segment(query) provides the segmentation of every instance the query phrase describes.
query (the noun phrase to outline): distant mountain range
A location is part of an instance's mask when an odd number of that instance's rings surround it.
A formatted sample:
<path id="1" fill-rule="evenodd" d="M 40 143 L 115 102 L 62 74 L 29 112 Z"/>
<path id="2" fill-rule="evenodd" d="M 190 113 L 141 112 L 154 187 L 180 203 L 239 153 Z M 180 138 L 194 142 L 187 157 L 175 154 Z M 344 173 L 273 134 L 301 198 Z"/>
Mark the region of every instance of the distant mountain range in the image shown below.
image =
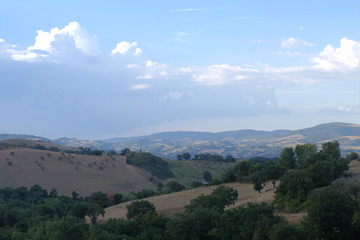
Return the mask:
<path id="1" fill-rule="evenodd" d="M 92 141 L 73 138 L 68 138 L 50 139 L 37 136 L 21 134 L 0 134 L 0 140 L 18 138 L 32 140 L 38 140 L 71 147 L 89 147 L 94 149 L 111 150 L 119 151 L 125 148 L 148 151 L 156 155 L 171 159 L 175 159 L 177 154 L 188 152 L 192 155 L 207 152 L 246 158 L 257 156 L 272 157 L 278 156 L 283 148 L 289 146 L 294 146 L 305 143 L 313 143 L 319 146 L 326 141 L 339 141 L 343 155 L 352 151 L 360 153 L 360 125 L 345 123 L 326 123 L 314 127 L 297 130 L 282 130 L 268 131 L 246 130 L 230 131 L 215 133 L 208 132 L 180 131 L 157 133 L 148 136 L 132 137 L 124 137 Z"/>

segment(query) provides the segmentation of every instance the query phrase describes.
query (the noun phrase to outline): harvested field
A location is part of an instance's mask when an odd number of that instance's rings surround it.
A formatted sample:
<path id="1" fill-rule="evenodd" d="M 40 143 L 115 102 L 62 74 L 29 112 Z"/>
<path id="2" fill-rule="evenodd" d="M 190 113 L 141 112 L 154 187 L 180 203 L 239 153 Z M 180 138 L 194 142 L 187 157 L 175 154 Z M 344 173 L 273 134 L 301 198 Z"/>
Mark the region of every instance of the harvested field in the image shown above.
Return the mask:
<path id="1" fill-rule="evenodd" d="M 155 205 L 156 211 L 170 217 L 176 213 L 184 211 L 184 207 L 190 203 L 191 199 L 195 198 L 201 195 L 201 194 L 208 195 L 219 186 L 211 186 L 207 187 L 203 187 L 184 191 L 170 194 L 152 197 L 144 199 L 149 201 Z M 272 189 L 272 185 L 268 183 L 265 187 L 266 191 L 261 192 L 260 194 L 254 190 L 252 184 L 244 183 L 231 183 L 223 185 L 231 187 L 237 190 L 239 195 L 235 205 L 231 206 L 232 207 L 243 206 L 247 204 L 247 202 L 253 202 L 260 203 L 262 202 L 271 203 L 273 200 L 274 189 Z M 126 218 L 126 206 L 132 202 L 125 203 L 113 206 L 106 209 L 104 217 L 100 217 L 98 220 L 99 222 L 103 222 L 111 218 Z"/>

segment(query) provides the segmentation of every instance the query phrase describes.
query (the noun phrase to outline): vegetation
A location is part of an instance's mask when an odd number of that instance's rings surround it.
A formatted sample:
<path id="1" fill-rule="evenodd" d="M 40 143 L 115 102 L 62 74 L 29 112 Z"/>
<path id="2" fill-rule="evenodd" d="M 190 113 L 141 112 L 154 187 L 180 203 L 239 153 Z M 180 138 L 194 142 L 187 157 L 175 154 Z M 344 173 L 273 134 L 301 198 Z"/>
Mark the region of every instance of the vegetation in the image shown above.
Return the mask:
<path id="1" fill-rule="evenodd" d="M 161 158 L 154 155 L 148 152 L 136 151 L 125 151 L 127 152 L 126 157 L 126 163 L 128 164 L 137 166 L 142 168 L 146 170 L 152 174 L 152 175 L 161 179 L 169 178 L 174 176 L 172 172 L 170 170 L 166 161 L 165 161 Z"/>
<path id="2" fill-rule="evenodd" d="M 71 197 L 59 196 L 54 188 L 49 192 L 36 184 L 30 188 L 23 187 L 15 189 L 9 188 L 0 188 L 0 239 L 21 240 L 33 240 L 82 239 L 86 240 L 105 239 L 114 240 L 129 239 L 271 239 L 356 239 L 360 233 L 360 211 L 358 199 L 360 195 L 360 181 L 356 180 L 341 179 L 329 186 L 336 179 L 344 175 L 350 161 L 360 158 L 356 153 L 349 153 L 345 158 L 341 157 L 339 142 L 325 142 L 319 152 L 314 144 L 299 145 L 294 148 L 288 147 L 283 150 L 279 159 L 256 158 L 240 161 L 223 173 L 220 178 L 213 178 L 209 171 L 202 171 L 202 178 L 212 184 L 226 182 L 253 182 L 255 191 L 261 192 L 266 181 L 271 181 L 275 189 L 275 204 L 268 205 L 264 203 L 257 204 L 253 203 L 234 208 L 226 208 L 233 205 L 238 197 L 238 192 L 232 188 L 220 185 L 209 195 L 202 195 L 191 200 L 182 213 L 170 218 L 157 213 L 153 204 L 146 200 L 134 201 L 127 205 L 127 219 L 112 219 L 103 224 L 97 224 L 98 217 L 104 214 L 104 208 L 126 201 L 146 198 L 151 196 L 184 190 L 185 186 L 174 180 L 167 183 L 160 194 L 148 188 L 128 195 L 119 193 L 111 195 L 98 191 L 87 197 L 81 197 L 74 190 Z M 127 163 L 141 167 L 152 173 L 154 182 L 173 175 L 166 161 L 149 153 L 124 149 L 120 154 L 125 154 Z M 291 225 L 276 213 L 276 209 L 288 212 L 307 210 L 307 214 L 299 225 Z M 19 153 L 11 152 L 9 157 L 16 159 Z M 47 162 L 52 155 L 40 158 L 42 162 Z M 60 152 L 64 159 L 72 158 Z M 194 182 L 194 186 L 199 186 L 202 182 Z M 89 222 L 84 221 L 87 215 Z M 116 153 L 110 152 L 110 157 Z M 280 178 L 280 184 L 275 186 Z"/>

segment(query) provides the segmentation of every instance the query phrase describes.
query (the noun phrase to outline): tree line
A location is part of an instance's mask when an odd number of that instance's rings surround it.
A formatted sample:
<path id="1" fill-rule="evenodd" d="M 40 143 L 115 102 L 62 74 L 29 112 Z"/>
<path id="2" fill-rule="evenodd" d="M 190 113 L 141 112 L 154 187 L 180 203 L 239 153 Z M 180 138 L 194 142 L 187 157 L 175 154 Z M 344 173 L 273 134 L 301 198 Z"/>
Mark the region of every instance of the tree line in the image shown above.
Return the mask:
<path id="1" fill-rule="evenodd" d="M 176 159 L 180 161 L 183 160 L 203 161 L 216 162 L 232 162 L 232 163 L 236 162 L 236 160 L 233 156 L 229 155 L 228 155 L 225 157 L 221 155 L 217 154 L 205 153 L 199 154 L 195 154 L 193 158 L 191 158 L 191 154 L 186 152 L 187 153 L 184 153 L 176 155 Z"/>

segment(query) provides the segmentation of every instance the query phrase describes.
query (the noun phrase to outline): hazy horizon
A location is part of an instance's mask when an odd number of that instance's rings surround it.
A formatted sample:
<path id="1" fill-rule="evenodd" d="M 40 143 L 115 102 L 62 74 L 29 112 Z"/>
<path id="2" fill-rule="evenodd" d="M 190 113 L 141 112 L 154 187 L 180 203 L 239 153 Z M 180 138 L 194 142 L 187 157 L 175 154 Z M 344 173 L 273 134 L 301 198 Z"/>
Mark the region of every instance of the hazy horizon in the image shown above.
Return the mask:
<path id="1" fill-rule="evenodd" d="M 97 2 L 79 1 L 0 1 L 0 107 L 2 111 L 0 122 L 0 133 L 29 134 L 51 138 L 70 137 L 93 140 L 124 136 L 138 136 L 167 131 L 199 131 L 216 132 L 247 129 L 261 130 L 300 129 L 331 122 L 342 122 L 360 124 L 360 17 L 360 2 L 355 0 L 343 2 L 329 1 L 303 1 L 299 2 L 275 1 L 112 1 Z"/>

